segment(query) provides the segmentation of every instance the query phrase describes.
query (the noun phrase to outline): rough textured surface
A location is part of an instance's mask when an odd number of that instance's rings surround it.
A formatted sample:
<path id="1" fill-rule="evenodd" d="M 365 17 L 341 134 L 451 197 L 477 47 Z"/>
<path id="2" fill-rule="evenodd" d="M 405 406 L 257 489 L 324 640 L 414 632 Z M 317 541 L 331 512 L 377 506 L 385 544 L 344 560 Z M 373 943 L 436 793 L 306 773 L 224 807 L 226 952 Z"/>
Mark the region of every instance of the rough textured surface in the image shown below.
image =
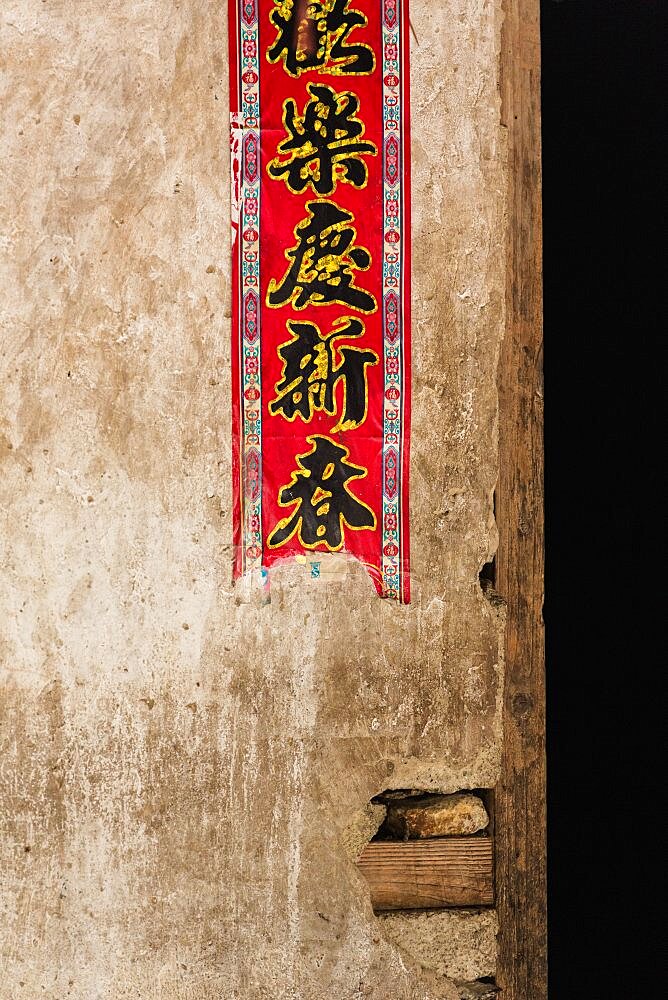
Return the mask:
<path id="1" fill-rule="evenodd" d="M 389 805 L 386 823 L 387 830 L 397 837 L 406 839 L 473 834 L 486 828 L 490 820 L 484 805 L 479 797 L 469 794 L 455 794 L 447 796 L 433 796 L 394 802 Z"/>
<path id="2" fill-rule="evenodd" d="M 378 831 L 386 816 L 386 810 L 385 805 L 370 803 L 354 814 L 342 832 L 341 838 L 348 856 L 352 862 L 356 861 L 366 845 Z"/>
<path id="3" fill-rule="evenodd" d="M 498 91 L 499 3 L 444 0 L 413 8 L 414 382 L 412 477 L 412 604 L 404 609 L 378 599 L 362 566 L 349 564 L 344 578 L 320 583 L 294 564 L 273 574 L 271 603 L 261 607 L 231 584 L 229 317 L 229 222 L 226 8 L 208 0 L 4 1 L 0 15 L 2 107 L 0 448 L 2 725 L 1 735 L 0 945 L 2 996 L 63 1000 L 220 1000 L 322 1000 L 322 996 L 407 1000 L 457 996 L 455 988 L 424 974 L 382 935 L 346 849 L 344 831 L 353 815 L 385 787 L 451 791 L 494 784 L 500 760 L 501 614 L 481 593 L 477 574 L 497 546 L 491 499 L 496 477 L 496 365 L 503 327 L 505 166 Z"/>
<path id="4" fill-rule="evenodd" d="M 460 910 L 432 910 L 422 912 L 408 911 L 380 914 L 378 918 L 381 922 L 384 936 L 398 945 L 402 951 L 423 966 L 445 976 L 457 980 L 470 981 L 495 975 L 497 919 L 493 910 L 476 911 Z"/>
<path id="5" fill-rule="evenodd" d="M 505 0 L 502 40 L 502 119 L 507 129 L 510 168 L 507 173 L 508 195 L 508 247 L 506 333 L 499 362 L 500 466 L 495 500 L 501 530 L 494 583 L 507 604 L 506 646 L 508 667 L 504 687 L 504 740 L 502 766 L 495 799 L 497 900 L 500 921 L 498 979 L 505 1000 L 548 1000 L 547 923 L 545 645 L 543 614 L 544 588 L 544 540 L 543 355 L 540 37 L 540 3 L 536 0 Z"/>

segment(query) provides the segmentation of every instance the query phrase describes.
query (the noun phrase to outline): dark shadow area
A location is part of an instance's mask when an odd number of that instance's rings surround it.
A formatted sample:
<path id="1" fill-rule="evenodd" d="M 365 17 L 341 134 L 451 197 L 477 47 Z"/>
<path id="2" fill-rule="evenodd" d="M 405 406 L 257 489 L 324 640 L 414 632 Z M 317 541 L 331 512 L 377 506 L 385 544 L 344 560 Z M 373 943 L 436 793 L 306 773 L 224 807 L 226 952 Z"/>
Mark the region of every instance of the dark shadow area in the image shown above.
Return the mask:
<path id="1" fill-rule="evenodd" d="M 664 561 L 656 527 L 664 522 L 663 460 L 658 461 L 653 427 L 663 436 L 665 391 L 659 358 L 664 337 L 664 166 L 658 155 L 664 136 L 666 5 L 652 0 L 543 0 L 541 5 L 546 417 L 546 600 L 548 759 L 549 1000 L 652 995 L 659 923 L 643 916 L 628 895 L 643 887 L 652 892 L 661 863 L 632 838 L 643 825 L 636 805 L 652 792 L 654 750 L 649 742 L 665 729 L 653 696 L 666 655 L 656 627 L 665 617 L 656 569 Z"/>

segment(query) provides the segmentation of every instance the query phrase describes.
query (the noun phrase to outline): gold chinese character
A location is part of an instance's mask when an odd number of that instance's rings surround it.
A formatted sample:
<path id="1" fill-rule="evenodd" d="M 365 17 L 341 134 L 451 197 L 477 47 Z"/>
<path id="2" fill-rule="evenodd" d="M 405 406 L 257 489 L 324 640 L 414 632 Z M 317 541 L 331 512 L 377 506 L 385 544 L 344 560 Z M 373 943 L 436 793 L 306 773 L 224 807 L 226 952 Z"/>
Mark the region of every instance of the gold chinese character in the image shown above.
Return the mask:
<path id="1" fill-rule="evenodd" d="M 291 97 L 284 102 L 283 119 L 288 135 L 278 146 L 278 154 L 288 154 L 286 160 L 277 155 L 268 165 L 268 173 L 275 179 L 284 178 L 289 190 L 301 194 L 309 184 L 318 195 L 332 194 L 338 180 L 362 189 L 367 183 L 367 167 L 362 156 L 378 154 L 374 143 L 363 140 L 364 125 L 356 116 L 360 101 L 353 92 L 338 93 L 326 84 L 307 84 L 310 99 L 302 116 L 298 115 L 296 103 Z"/>
<path id="2" fill-rule="evenodd" d="M 347 345 L 333 346 L 338 339 L 361 337 L 365 331 L 364 324 L 357 318 L 343 316 L 337 320 L 332 331 L 324 336 L 317 325 L 311 322 L 288 321 L 287 326 L 292 338 L 278 348 L 278 353 L 283 362 L 282 378 L 275 386 L 277 397 L 268 404 L 271 415 L 280 413 L 290 422 L 298 416 L 306 422 L 311 421 L 315 409 L 334 416 L 337 410 L 335 394 L 338 383 L 342 384 L 342 414 L 332 432 L 356 428 L 366 419 L 368 404 L 367 366 L 378 364 L 379 358 L 375 352 Z"/>
<path id="3" fill-rule="evenodd" d="M 267 539 L 268 548 L 277 548 L 285 544 L 296 534 L 301 546 L 311 549 L 323 543 L 329 551 L 340 551 L 344 542 L 344 526 L 353 530 L 376 529 L 376 516 L 372 510 L 350 492 L 348 485 L 350 480 L 366 477 L 368 470 L 348 462 L 349 450 L 325 436 L 313 435 L 307 438 L 312 450 L 296 457 L 299 468 L 292 473 L 291 482 L 280 490 L 278 500 L 280 506 L 287 507 L 296 505 L 289 516 L 280 520 Z"/>
<path id="4" fill-rule="evenodd" d="M 314 305 L 325 305 L 336 303 L 349 306 L 365 313 L 376 312 L 377 302 L 373 295 L 354 284 L 354 270 L 367 270 L 371 264 L 371 255 L 365 247 L 354 245 L 357 230 L 348 223 L 355 221 L 352 213 L 327 200 L 307 202 L 306 207 L 310 216 L 294 229 L 298 244 L 285 252 L 286 259 L 293 262 L 278 285 L 272 277 L 269 283 L 266 302 L 275 309 L 291 301 L 295 309 L 303 309 L 310 303 Z"/>
<path id="5" fill-rule="evenodd" d="M 277 32 L 277 38 L 267 54 L 268 60 L 273 63 L 283 59 L 285 69 L 291 75 L 297 77 L 303 72 L 314 69 L 338 75 L 355 75 L 370 74 L 375 69 L 375 56 L 370 46 L 365 44 L 347 44 L 348 36 L 357 28 L 366 26 L 369 19 L 359 11 L 349 8 L 349 0 L 275 0 L 276 5 L 269 17 Z"/>

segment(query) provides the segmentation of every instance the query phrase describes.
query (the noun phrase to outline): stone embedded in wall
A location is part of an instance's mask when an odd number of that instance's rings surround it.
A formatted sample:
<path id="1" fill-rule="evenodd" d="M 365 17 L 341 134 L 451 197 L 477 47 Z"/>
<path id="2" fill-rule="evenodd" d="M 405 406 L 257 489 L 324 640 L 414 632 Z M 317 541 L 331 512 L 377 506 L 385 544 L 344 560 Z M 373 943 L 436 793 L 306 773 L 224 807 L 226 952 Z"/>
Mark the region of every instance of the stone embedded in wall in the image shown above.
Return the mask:
<path id="1" fill-rule="evenodd" d="M 478 796 L 471 794 L 455 794 L 440 796 L 428 796 L 394 801 L 389 804 L 385 829 L 394 836 L 406 839 L 417 839 L 456 835 L 469 835 L 484 830 L 488 826 L 489 818 L 483 802 Z"/>
<path id="2" fill-rule="evenodd" d="M 496 968 L 496 936 L 498 927 L 495 910 L 476 911 L 472 910 L 438 910 L 386 912 L 377 914 L 384 936 L 399 947 L 402 952 L 424 967 L 443 977 L 469 984 L 484 977 L 494 976 Z"/>

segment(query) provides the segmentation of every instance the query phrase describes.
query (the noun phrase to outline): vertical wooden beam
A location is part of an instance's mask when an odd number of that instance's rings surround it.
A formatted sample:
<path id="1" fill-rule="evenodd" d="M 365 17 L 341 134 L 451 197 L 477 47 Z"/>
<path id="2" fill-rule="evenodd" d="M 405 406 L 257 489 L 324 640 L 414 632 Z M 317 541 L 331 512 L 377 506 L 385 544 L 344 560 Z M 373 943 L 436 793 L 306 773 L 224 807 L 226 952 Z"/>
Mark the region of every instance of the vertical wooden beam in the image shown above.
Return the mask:
<path id="1" fill-rule="evenodd" d="M 499 478 L 495 502 L 499 534 L 495 587 L 507 604 L 506 665 L 504 704 L 504 752 L 501 781 L 496 793 L 496 888 L 500 928 L 498 981 L 504 1000 L 547 1000 L 545 696 L 544 643 L 542 615 L 544 551 L 543 510 L 542 359 L 542 276 L 539 0 L 505 0 L 505 17 L 502 35 L 502 123 L 507 127 L 509 159 L 507 288 L 506 295 L 506 328 L 499 369 Z"/>

